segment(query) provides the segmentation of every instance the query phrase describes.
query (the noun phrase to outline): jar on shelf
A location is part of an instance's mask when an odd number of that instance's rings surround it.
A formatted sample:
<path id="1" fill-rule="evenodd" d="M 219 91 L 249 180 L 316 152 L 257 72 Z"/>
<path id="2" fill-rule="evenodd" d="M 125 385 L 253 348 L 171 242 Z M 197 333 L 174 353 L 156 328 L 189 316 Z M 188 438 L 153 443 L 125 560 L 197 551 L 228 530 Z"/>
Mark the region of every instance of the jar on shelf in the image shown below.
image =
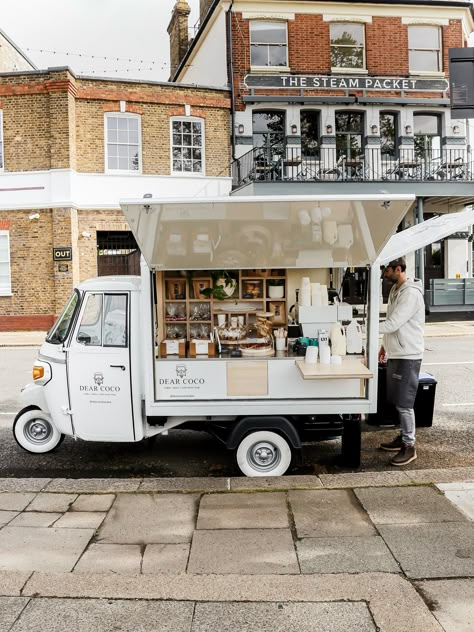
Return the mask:
<path id="1" fill-rule="evenodd" d="M 274 350 L 273 339 L 273 326 L 271 320 L 272 313 L 266 312 L 256 312 L 257 320 L 253 323 L 248 325 L 246 338 L 241 343 L 239 347 L 242 351 L 242 355 L 246 356 L 259 355 L 273 355 Z"/>

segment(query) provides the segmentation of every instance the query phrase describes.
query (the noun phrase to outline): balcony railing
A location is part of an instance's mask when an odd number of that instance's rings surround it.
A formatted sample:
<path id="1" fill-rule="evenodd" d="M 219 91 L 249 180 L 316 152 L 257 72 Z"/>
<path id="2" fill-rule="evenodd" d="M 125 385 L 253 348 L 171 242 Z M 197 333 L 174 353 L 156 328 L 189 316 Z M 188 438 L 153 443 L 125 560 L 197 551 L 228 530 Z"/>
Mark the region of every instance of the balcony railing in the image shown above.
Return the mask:
<path id="1" fill-rule="evenodd" d="M 393 181 L 423 182 L 432 181 L 451 181 L 466 182 L 474 180 L 474 168 L 473 157 L 470 151 L 465 149 L 450 149 L 423 152 L 413 149 L 401 149 L 393 156 L 382 154 L 379 148 L 368 147 L 361 152 L 357 151 L 342 153 L 334 147 L 321 148 L 316 156 L 302 156 L 300 148 L 289 147 L 283 148 L 281 144 L 268 147 L 259 147 L 253 149 L 234 161 L 231 166 L 234 189 L 250 183 L 277 181 L 295 182 L 316 181 L 321 182 L 344 181 L 374 182 Z"/>

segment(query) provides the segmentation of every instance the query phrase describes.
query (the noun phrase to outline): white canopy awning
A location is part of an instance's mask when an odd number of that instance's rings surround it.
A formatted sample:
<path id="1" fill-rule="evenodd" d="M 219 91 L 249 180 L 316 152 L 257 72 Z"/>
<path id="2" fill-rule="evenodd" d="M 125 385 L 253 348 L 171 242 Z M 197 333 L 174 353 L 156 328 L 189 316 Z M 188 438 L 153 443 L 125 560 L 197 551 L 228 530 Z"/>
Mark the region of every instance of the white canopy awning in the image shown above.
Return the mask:
<path id="1" fill-rule="evenodd" d="M 449 236 L 451 234 L 474 224 L 474 210 L 470 209 L 461 212 L 445 214 L 425 221 L 400 232 L 392 236 L 378 257 L 377 261 L 380 265 L 384 265 L 399 257 L 420 249 L 430 244 Z"/>
<path id="2" fill-rule="evenodd" d="M 121 206 L 146 262 L 151 269 L 162 270 L 230 269 L 251 268 L 361 267 L 374 262 L 415 199 L 412 195 L 271 196 L 170 199 L 147 198 L 121 201 Z"/>

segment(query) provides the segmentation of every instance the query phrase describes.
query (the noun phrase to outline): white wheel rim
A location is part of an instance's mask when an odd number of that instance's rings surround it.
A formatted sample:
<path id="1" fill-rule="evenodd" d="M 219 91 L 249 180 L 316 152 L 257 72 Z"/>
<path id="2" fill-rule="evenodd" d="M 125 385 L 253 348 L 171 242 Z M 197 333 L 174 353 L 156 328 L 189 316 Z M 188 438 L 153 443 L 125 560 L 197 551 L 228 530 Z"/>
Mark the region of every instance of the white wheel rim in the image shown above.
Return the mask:
<path id="1" fill-rule="evenodd" d="M 261 441 L 251 445 L 247 452 L 247 459 L 250 466 L 260 472 L 266 472 L 274 470 L 279 464 L 281 460 L 281 453 L 278 446 L 268 441 Z"/>
<path id="2" fill-rule="evenodd" d="M 24 425 L 23 432 L 25 439 L 29 442 L 36 445 L 41 445 L 50 441 L 53 431 L 51 424 L 45 420 L 40 418 L 36 418 L 29 421 Z"/>

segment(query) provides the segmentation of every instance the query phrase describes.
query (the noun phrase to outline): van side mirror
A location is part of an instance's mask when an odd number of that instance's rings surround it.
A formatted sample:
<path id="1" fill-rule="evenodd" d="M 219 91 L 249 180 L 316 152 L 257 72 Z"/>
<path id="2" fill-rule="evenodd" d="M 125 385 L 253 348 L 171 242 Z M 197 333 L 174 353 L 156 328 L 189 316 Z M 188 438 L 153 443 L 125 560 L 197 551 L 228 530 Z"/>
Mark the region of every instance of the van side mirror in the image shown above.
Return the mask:
<path id="1" fill-rule="evenodd" d="M 91 337 L 87 334 L 83 332 L 80 332 L 77 337 L 77 341 L 82 344 L 87 345 L 91 343 Z"/>

